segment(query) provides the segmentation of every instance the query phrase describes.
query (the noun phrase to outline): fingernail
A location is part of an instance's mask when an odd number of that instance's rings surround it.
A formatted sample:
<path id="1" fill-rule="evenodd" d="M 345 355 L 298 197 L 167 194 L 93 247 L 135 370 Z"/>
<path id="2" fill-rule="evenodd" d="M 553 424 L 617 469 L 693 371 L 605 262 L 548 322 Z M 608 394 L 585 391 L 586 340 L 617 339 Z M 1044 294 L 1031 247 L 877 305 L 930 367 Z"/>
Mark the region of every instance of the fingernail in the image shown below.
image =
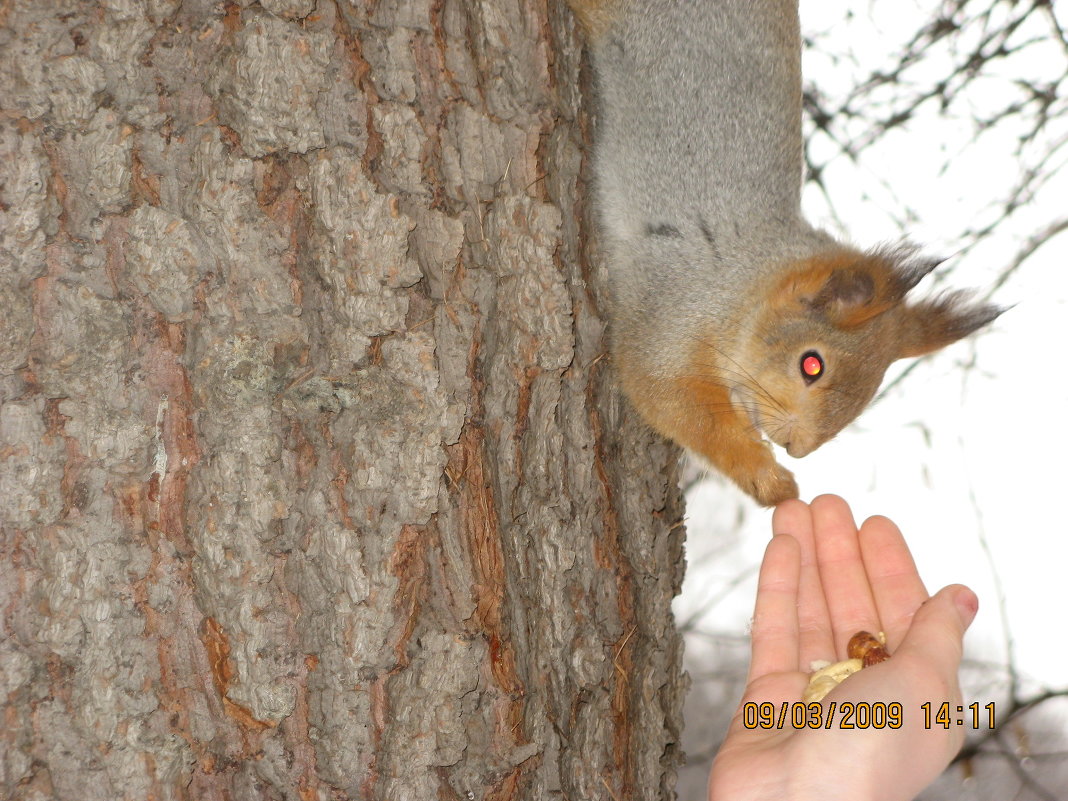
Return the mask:
<path id="1" fill-rule="evenodd" d="M 965 628 L 969 627 L 977 614 L 979 604 L 977 596 L 969 588 L 963 587 L 957 590 L 954 594 L 953 600 Z"/>

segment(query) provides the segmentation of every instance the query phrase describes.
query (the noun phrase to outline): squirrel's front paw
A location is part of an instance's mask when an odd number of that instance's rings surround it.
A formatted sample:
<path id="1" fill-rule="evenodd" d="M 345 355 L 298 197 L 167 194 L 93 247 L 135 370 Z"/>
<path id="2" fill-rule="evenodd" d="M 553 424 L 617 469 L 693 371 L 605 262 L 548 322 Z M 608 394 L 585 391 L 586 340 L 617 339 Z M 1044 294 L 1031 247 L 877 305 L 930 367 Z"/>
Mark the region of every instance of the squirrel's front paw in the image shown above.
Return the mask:
<path id="1" fill-rule="evenodd" d="M 755 476 L 749 486 L 745 488 L 752 497 L 761 505 L 770 507 L 789 499 L 799 498 L 799 489 L 793 474 L 777 463 L 773 464 Z"/>

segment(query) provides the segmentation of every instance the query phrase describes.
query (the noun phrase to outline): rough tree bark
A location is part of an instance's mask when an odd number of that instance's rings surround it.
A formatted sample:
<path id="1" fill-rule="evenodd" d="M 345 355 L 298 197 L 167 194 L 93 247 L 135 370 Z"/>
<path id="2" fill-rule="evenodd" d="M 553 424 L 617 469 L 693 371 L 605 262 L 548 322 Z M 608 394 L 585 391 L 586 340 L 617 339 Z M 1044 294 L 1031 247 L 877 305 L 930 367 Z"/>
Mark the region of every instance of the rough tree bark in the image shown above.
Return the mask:
<path id="1" fill-rule="evenodd" d="M 0 150 L 3 174 L 0 267 L 0 608 L 2 612 L 0 797 L 15 799 L 671 799 L 685 679 L 669 604 L 682 578 L 682 536 L 674 450 L 648 434 L 616 396 L 604 350 L 604 283 L 580 245 L 589 235 L 581 173 L 585 135 L 579 39 L 564 4 L 539 0 L 271 0 L 232 2 L 201 0 L 13 0 L 0 4 Z"/>

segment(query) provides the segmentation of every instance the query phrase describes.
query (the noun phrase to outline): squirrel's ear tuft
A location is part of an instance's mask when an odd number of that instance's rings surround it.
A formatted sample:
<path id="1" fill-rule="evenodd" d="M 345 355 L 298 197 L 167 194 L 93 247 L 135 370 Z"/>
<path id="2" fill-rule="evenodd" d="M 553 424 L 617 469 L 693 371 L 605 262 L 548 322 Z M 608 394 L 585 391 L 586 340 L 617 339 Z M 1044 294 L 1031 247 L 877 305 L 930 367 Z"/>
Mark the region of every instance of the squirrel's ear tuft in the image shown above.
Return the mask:
<path id="1" fill-rule="evenodd" d="M 941 348 L 969 335 L 998 317 L 1005 309 L 994 305 L 968 302 L 972 294 L 966 290 L 958 290 L 935 299 L 900 307 L 898 311 L 899 350 L 897 358 L 920 356 Z"/>
<path id="2" fill-rule="evenodd" d="M 927 258 L 920 256 L 917 247 L 909 245 L 902 245 L 894 247 L 884 247 L 872 252 L 868 258 L 880 261 L 887 271 L 888 279 L 885 295 L 899 301 L 925 277 L 945 260 L 940 258 Z"/>

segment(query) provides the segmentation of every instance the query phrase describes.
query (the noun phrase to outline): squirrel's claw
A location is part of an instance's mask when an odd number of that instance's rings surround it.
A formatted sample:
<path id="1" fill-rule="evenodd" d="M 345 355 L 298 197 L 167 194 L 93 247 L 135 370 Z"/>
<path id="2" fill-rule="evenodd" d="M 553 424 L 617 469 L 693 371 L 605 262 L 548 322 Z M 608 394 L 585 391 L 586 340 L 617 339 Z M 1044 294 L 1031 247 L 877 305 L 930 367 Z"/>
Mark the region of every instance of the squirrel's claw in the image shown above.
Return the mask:
<path id="1" fill-rule="evenodd" d="M 799 489 L 793 474 L 777 463 L 773 463 L 771 467 L 761 472 L 746 484 L 742 484 L 742 488 L 747 492 L 762 506 L 772 507 L 788 499 L 795 499 L 799 497 Z"/>

